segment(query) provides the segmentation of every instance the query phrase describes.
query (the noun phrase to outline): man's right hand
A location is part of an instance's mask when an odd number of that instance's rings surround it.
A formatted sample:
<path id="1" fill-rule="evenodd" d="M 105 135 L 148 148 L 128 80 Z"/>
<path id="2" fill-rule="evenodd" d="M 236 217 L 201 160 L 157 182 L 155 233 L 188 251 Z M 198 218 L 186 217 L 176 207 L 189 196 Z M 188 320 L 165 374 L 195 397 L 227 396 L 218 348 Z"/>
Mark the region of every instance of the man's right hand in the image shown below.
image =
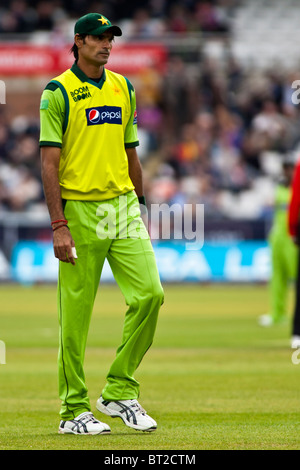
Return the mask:
<path id="1" fill-rule="evenodd" d="M 75 265 L 75 260 L 72 251 L 72 247 L 75 247 L 75 243 L 69 230 L 67 226 L 63 226 L 53 232 L 53 244 L 55 257 L 59 259 L 60 261 L 70 263 Z"/>

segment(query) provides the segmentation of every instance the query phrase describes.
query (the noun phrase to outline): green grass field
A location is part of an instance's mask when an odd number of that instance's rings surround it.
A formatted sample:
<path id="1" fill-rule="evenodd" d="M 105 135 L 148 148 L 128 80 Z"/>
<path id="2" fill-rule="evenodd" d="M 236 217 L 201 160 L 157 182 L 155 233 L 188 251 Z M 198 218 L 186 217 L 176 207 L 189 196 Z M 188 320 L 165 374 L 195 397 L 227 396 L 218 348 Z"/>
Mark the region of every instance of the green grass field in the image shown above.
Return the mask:
<path id="1" fill-rule="evenodd" d="M 118 289 L 114 286 L 101 286 L 97 297 L 89 335 L 85 364 L 86 378 L 93 411 L 99 419 L 107 422 L 112 427 L 112 434 L 104 436 L 67 436 L 58 434 L 60 404 L 57 395 L 57 376 L 56 363 L 58 336 L 55 286 L 24 287 L 20 286 L 0 286 L 0 339 L 6 343 L 6 364 L 0 366 L 0 390 L 1 406 L 0 449 L 37 449 L 170 450 L 185 450 L 300 449 L 300 423 L 299 416 L 300 394 L 300 365 L 294 365 L 291 360 L 290 337 L 290 317 L 286 324 L 266 329 L 257 326 L 257 316 L 268 311 L 268 291 L 266 286 L 165 286 L 165 303 L 161 310 L 155 341 L 135 375 L 141 384 L 140 404 L 159 422 L 156 433 L 140 433 L 125 427 L 121 420 L 105 417 L 95 410 L 95 403 L 105 382 L 105 376 L 121 337 L 122 323 L 126 306 Z M 290 302 L 292 308 L 293 296 L 291 291 Z"/>

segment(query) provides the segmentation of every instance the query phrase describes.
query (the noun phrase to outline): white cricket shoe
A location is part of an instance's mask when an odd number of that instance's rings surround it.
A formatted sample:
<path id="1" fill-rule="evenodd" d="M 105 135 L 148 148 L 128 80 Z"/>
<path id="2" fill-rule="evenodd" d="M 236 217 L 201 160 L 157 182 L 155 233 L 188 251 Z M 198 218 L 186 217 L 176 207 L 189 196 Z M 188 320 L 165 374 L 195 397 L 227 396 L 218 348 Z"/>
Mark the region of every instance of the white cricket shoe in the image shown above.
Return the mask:
<path id="1" fill-rule="evenodd" d="M 72 420 L 64 421 L 60 421 L 59 430 L 58 432 L 62 434 L 71 434 L 90 435 L 105 434 L 109 434 L 111 431 L 110 427 L 106 424 L 99 421 L 95 418 L 91 412 L 82 412 L 79 416 Z"/>
<path id="2" fill-rule="evenodd" d="M 300 348 L 300 336 L 296 335 L 293 335 L 291 339 L 291 347 L 292 349 L 296 349 Z"/>
<path id="3" fill-rule="evenodd" d="M 263 315 L 262 315 L 258 318 L 258 322 L 260 326 L 267 327 L 272 326 L 274 323 L 272 316 L 269 314 L 265 314 Z"/>
<path id="4" fill-rule="evenodd" d="M 157 424 L 153 418 L 151 418 L 141 406 L 136 399 L 127 400 L 111 401 L 104 400 L 101 395 L 97 401 L 96 408 L 101 412 L 109 416 L 113 417 L 120 417 L 127 426 L 132 428 L 136 430 L 151 432 L 156 430 Z"/>
<path id="5" fill-rule="evenodd" d="M 271 314 L 265 314 L 258 317 L 258 324 L 263 327 L 270 327 L 274 325 L 284 325 L 287 321 L 286 317 L 284 317 L 284 316 L 276 321 L 274 321 L 274 319 Z"/>

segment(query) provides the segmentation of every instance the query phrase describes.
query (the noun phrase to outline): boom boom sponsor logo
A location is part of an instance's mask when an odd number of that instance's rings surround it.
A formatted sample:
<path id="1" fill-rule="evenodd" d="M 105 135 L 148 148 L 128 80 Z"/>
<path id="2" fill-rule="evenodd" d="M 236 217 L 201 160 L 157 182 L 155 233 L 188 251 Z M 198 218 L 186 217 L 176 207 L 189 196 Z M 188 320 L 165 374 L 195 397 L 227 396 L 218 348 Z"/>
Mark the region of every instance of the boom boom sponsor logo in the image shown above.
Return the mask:
<path id="1" fill-rule="evenodd" d="M 74 90 L 75 91 L 70 92 L 71 96 L 75 102 L 91 97 L 91 94 L 89 90 L 88 86 L 84 86 Z"/>

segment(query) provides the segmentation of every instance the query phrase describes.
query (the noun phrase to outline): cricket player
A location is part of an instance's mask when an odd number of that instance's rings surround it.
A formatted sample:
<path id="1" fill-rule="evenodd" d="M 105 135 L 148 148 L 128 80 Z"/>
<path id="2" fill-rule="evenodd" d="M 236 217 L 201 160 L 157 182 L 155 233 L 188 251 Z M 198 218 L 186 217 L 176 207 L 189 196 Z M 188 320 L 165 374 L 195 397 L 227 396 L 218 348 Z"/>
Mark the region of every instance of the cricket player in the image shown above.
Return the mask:
<path id="1" fill-rule="evenodd" d="M 300 252 L 299 248 L 300 244 L 300 160 L 298 160 L 295 169 L 292 185 L 291 199 L 289 207 L 288 218 L 288 222 L 289 232 L 297 248 L 298 254 L 298 263 L 296 281 L 296 296 L 293 320 L 292 329 L 291 346 L 294 350 L 300 347 L 300 259 L 299 261 Z"/>
<path id="2" fill-rule="evenodd" d="M 133 375 L 153 340 L 159 309 L 163 302 L 163 292 L 149 235 L 141 217 L 140 203 L 145 207 L 142 172 L 136 149 L 138 145 L 135 89 L 128 79 L 106 69 L 115 36 L 121 36 L 123 32 L 100 13 L 88 13 L 75 23 L 73 52 L 75 61 L 72 67 L 50 81 L 42 93 L 40 108 L 41 131 L 40 136 L 42 179 L 53 231 L 54 255 L 59 259 L 58 292 L 59 338 L 58 371 L 61 404 L 59 432 L 77 434 L 105 434 L 110 432 L 110 427 L 96 419 L 92 413 L 86 385 L 83 364 L 90 320 L 104 262 L 106 258 L 128 306 L 124 322 L 123 337 L 107 375 L 105 385 L 96 404 L 97 409 L 108 416 L 121 418 L 127 426 L 137 430 L 154 431 L 158 425 L 139 404 L 139 384 Z"/>
<path id="3" fill-rule="evenodd" d="M 259 317 L 259 322 L 261 326 L 269 326 L 280 323 L 285 321 L 287 312 L 286 310 L 288 287 L 291 280 L 295 281 L 297 266 L 297 250 L 289 234 L 288 225 L 288 210 L 291 197 L 291 187 L 294 170 L 294 162 L 287 158 L 283 164 L 283 177 L 276 189 L 275 197 L 274 218 L 272 228 L 269 237 L 269 241 L 271 252 L 272 268 L 272 272 L 270 284 L 270 313 Z"/>

